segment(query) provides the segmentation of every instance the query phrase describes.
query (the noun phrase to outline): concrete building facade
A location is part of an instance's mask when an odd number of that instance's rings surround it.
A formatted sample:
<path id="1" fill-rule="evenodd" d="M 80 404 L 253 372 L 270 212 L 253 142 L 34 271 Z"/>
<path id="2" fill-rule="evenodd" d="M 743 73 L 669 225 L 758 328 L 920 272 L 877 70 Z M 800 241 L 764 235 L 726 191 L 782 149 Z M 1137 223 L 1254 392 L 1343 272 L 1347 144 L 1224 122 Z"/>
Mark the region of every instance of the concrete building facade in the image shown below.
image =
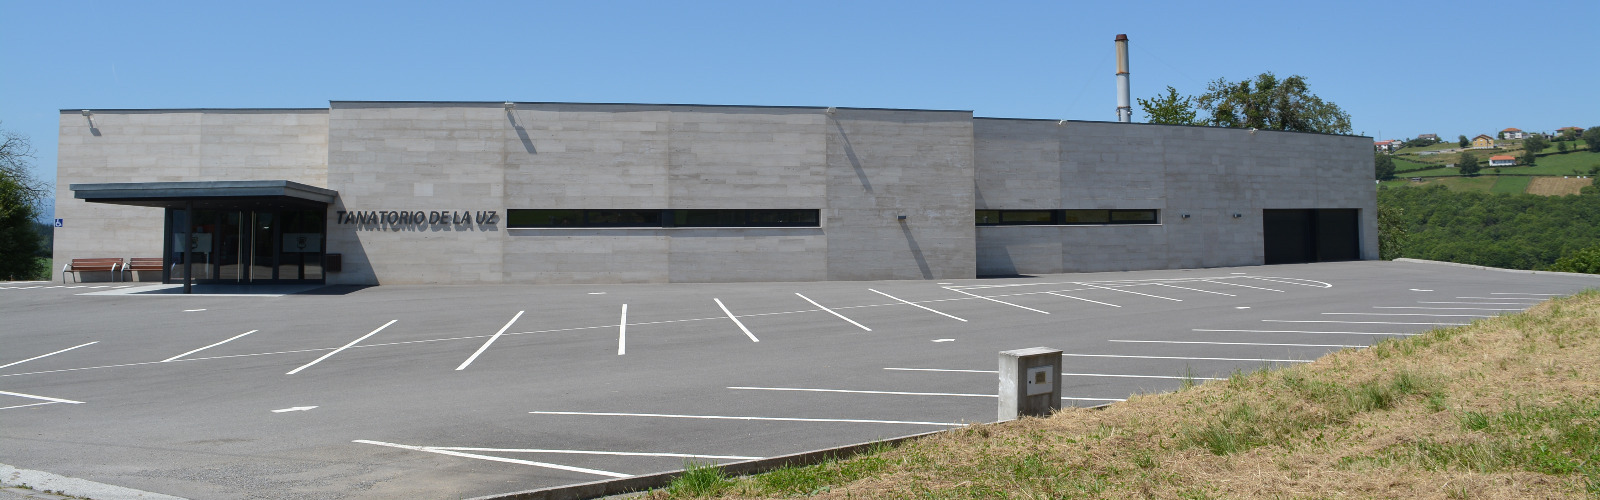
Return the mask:
<path id="1" fill-rule="evenodd" d="M 1249 265 L 1274 261 L 1273 246 L 1293 218 L 1341 228 L 1319 244 L 1339 249 L 1290 259 L 1377 258 L 1375 196 L 1367 137 L 1118 123 L 974 118 L 970 111 L 627 104 L 337 101 L 325 109 L 229 110 L 63 110 L 61 119 L 55 259 L 164 256 L 168 268 L 137 279 L 254 282 L 293 280 L 346 284 L 453 284 L 783 281 L 970 278 L 974 276 Z M 327 190 L 331 204 L 292 193 Z"/>

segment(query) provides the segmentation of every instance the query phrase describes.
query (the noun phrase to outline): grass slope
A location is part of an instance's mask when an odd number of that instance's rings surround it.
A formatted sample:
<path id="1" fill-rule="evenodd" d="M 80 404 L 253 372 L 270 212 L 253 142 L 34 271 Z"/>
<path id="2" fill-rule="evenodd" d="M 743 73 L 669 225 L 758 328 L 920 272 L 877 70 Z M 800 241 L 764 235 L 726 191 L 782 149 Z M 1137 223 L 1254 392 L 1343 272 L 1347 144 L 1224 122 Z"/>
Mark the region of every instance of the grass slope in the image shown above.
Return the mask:
<path id="1" fill-rule="evenodd" d="M 698 467 L 668 489 L 650 493 L 651 498 L 717 497 L 726 498 L 1193 498 L 1600 498 L 1600 362 L 1600 293 L 1592 290 L 1573 297 L 1549 301 L 1520 314 L 1492 318 L 1361 349 L 1340 351 L 1310 364 L 1280 370 L 1246 373 L 1174 393 L 1135 397 L 1102 410 L 1069 409 L 1051 417 L 969 426 L 848 459 L 736 479 L 724 478 L 716 468 Z"/>

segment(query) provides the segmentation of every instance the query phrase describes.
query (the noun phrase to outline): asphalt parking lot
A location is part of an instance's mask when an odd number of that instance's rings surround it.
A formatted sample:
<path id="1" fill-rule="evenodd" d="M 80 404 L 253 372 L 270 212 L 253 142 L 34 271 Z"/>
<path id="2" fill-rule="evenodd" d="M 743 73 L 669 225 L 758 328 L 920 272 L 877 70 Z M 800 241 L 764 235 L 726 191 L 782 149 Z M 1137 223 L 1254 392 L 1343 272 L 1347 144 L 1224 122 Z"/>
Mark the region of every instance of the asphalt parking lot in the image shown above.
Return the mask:
<path id="1" fill-rule="evenodd" d="M 981 280 L 794 283 L 331 288 L 284 296 L 187 296 L 126 294 L 126 283 L 0 283 L 0 463 L 159 493 L 194 498 L 459 498 L 680 469 L 686 460 L 730 463 L 995 420 L 997 351 L 1038 346 L 1065 350 L 1064 405 L 1094 406 L 1261 367 L 1307 362 L 1329 352 L 1524 309 L 1540 301 L 1600 285 L 1597 278 L 1484 270 L 1430 264 L 1370 261 L 1320 264 L 1058 275 Z"/>

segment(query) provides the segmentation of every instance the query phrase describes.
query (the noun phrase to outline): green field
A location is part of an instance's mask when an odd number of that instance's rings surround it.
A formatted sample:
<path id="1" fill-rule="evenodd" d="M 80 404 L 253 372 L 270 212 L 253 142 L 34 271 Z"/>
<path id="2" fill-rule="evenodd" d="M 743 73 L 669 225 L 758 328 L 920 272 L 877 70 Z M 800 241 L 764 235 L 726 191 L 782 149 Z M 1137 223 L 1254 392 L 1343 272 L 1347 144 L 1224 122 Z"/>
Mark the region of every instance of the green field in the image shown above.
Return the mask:
<path id="1" fill-rule="evenodd" d="M 1482 175 L 1475 177 L 1463 177 L 1459 176 L 1447 177 L 1435 176 L 1425 177 L 1422 182 L 1414 182 L 1403 178 L 1380 183 L 1381 186 L 1389 188 L 1414 187 L 1424 187 L 1434 185 L 1442 185 L 1454 191 L 1475 191 L 1473 192 L 1516 194 L 1525 193 L 1533 177 L 1524 175 Z"/>
<path id="2" fill-rule="evenodd" d="M 1530 176 L 1498 176 L 1496 181 L 1488 192 L 1494 193 L 1517 194 L 1525 193 L 1532 179 Z"/>
<path id="3" fill-rule="evenodd" d="M 1504 175 L 1536 175 L 1557 176 L 1574 175 L 1573 169 L 1577 169 L 1583 175 L 1588 175 L 1588 168 L 1600 167 L 1600 153 L 1584 151 L 1580 152 L 1559 153 L 1539 156 L 1534 166 L 1498 167 Z M 1460 172 L 1455 168 L 1442 167 L 1432 169 L 1396 174 L 1400 177 L 1458 176 Z M 1402 170 L 1424 166 L 1404 159 L 1395 158 L 1396 170 Z M 1494 167 L 1483 167 L 1479 173 L 1494 173 Z M 1479 160 L 1485 160 L 1488 156 L 1480 156 Z"/>

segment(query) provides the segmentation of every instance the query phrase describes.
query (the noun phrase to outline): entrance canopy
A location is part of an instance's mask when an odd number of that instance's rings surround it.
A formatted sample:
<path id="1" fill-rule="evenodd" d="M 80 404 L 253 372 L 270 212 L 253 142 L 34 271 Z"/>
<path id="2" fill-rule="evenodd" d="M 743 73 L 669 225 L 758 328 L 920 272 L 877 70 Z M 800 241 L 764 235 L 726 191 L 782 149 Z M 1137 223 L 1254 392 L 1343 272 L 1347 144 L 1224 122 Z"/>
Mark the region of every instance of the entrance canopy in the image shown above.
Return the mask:
<path id="1" fill-rule="evenodd" d="M 323 208 L 335 201 L 337 191 L 284 180 L 251 180 L 247 181 L 219 181 L 70 184 L 74 197 L 89 202 L 155 207 L 182 208 L 191 202 L 194 208 L 285 208 L 290 207 Z"/>

